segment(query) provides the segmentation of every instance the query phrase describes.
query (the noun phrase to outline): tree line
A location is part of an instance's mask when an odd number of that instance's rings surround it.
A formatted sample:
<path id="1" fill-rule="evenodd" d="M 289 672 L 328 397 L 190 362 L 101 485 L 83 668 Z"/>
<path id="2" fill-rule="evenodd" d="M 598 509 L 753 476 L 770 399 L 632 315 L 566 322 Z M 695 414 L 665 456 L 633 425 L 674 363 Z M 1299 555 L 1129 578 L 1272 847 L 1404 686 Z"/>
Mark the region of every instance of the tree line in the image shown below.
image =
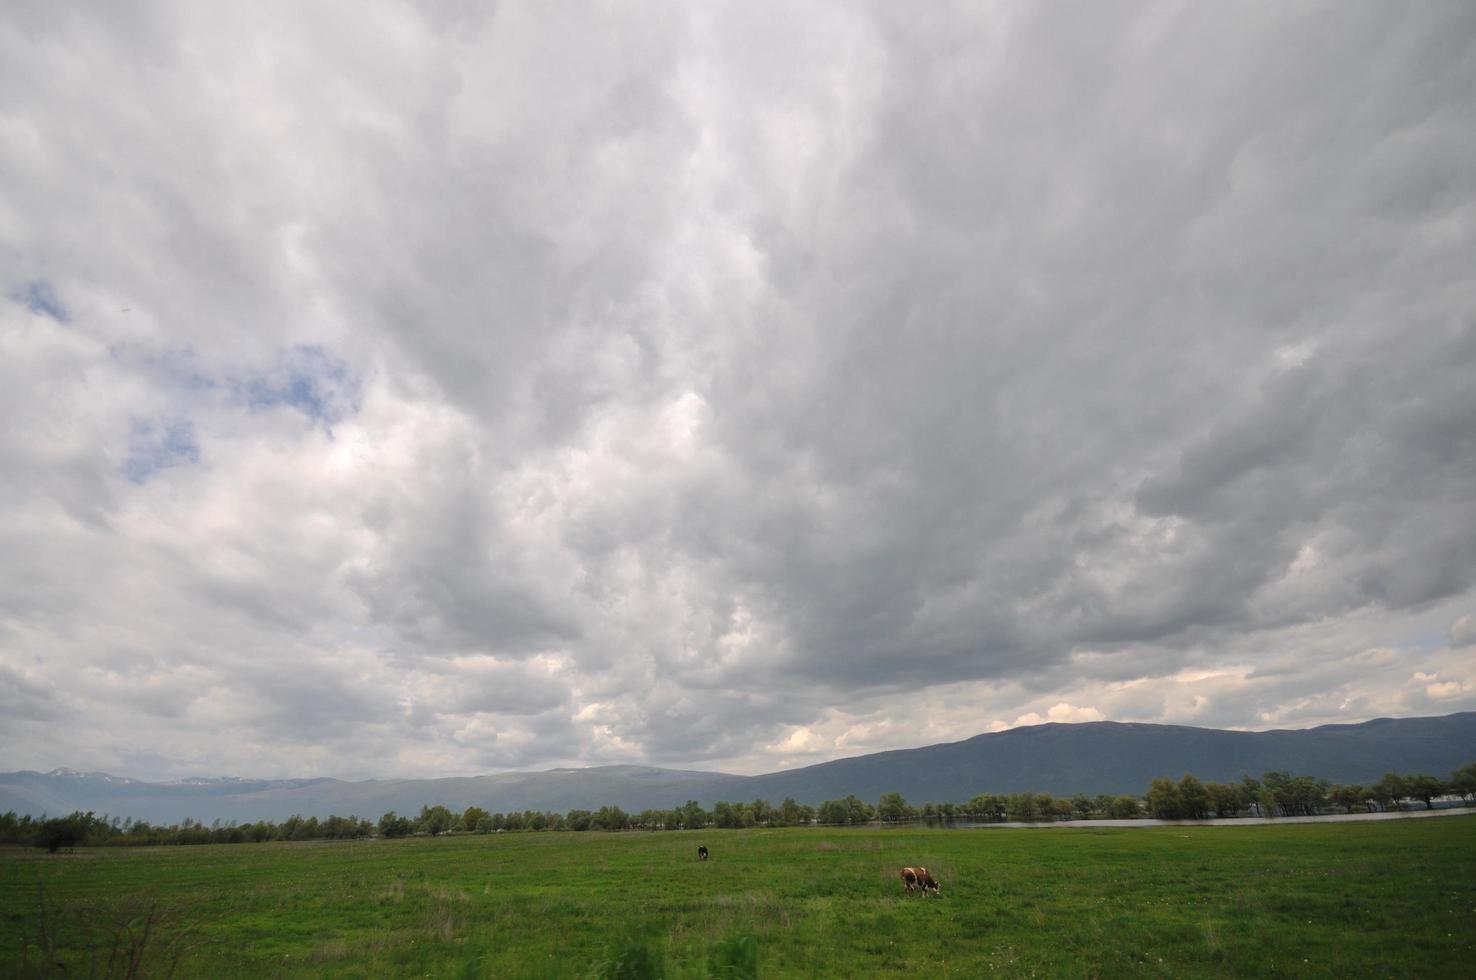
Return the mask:
<path id="1" fill-rule="evenodd" d="M 76 846 L 205 844 L 399 837 L 513 832 L 726 829 L 818 825 L 844 826 L 919 821 L 944 823 L 1100 819 L 1199 819 L 1248 815 L 1266 817 L 1318 814 L 1333 806 L 1372 811 L 1399 808 L 1405 800 L 1418 800 L 1431 809 L 1435 798 L 1451 794 L 1476 801 L 1476 762 L 1456 770 L 1448 781 L 1425 774 L 1387 774 L 1371 785 L 1333 784 L 1324 779 L 1276 771 L 1230 783 L 1204 782 L 1191 774 L 1154 779 L 1143 796 L 1100 794 L 1057 797 L 1049 793 L 978 794 L 967 801 L 910 805 L 899 792 L 884 793 L 875 806 L 853 795 L 812 806 L 787 798 L 777 806 L 762 798 L 751 802 L 719 801 L 709 811 L 693 799 L 674 809 L 647 809 L 633 814 L 611 804 L 595 810 L 490 812 L 475 804 L 458 813 L 443 805 L 425 805 L 415 817 L 388 811 L 375 822 L 354 816 L 291 817 L 281 822 L 215 823 L 207 826 L 191 819 L 167 825 L 79 812 L 57 818 L 18 816 L 13 810 L 0 815 L 0 843 L 34 845 L 53 851 Z"/>
<path id="2" fill-rule="evenodd" d="M 52 851 L 76 846 L 210 844 L 362 838 L 373 836 L 376 828 L 372 822 L 360 818 L 331 815 L 326 818 L 293 816 L 281 822 L 262 821 L 240 824 L 217 821 L 208 826 L 187 817 L 182 823 L 167 825 L 78 811 L 64 817 L 48 819 L 44 814 L 39 819 L 9 811 L 0 815 L 0 843 L 35 845 Z"/>
<path id="3" fill-rule="evenodd" d="M 1401 808 L 1404 800 L 1417 800 L 1431 810 L 1436 797 L 1457 796 L 1469 801 L 1476 797 L 1476 762 L 1455 770 L 1447 781 L 1426 773 L 1402 774 L 1388 772 L 1373 784 L 1334 784 L 1325 779 L 1279 771 L 1265 773 L 1260 781 L 1247 775 L 1235 783 L 1203 782 L 1188 773 L 1176 782 L 1166 776 L 1153 780 L 1143 800 L 1150 815 L 1163 819 L 1200 819 L 1249 815 L 1267 817 L 1317 815 L 1332 807 L 1340 807 L 1348 814 L 1361 807 L 1367 813 Z"/>

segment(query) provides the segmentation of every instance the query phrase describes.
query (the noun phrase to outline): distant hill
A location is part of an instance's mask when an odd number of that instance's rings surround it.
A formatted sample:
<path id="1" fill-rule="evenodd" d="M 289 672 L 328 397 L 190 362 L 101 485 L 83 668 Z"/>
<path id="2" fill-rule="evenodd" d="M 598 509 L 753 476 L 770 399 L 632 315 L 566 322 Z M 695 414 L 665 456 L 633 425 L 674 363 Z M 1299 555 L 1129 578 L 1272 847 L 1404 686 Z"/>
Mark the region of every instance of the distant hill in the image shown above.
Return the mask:
<path id="1" fill-rule="evenodd" d="M 1335 782 L 1368 782 L 1389 771 L 1428 772 L 1445 777 L 1462 764 L 1476 760 L 1476 711 L 1441 717 L 1375 720 L 1359 724 L 1329 725 L 1311 729 L 1245 732 L 1150 724 L 1106 722 L 1029 726 L 921 748 L 879 753 L 749 778 L 750 798 L 830 799 L 850 793 L 871 801 L 888 791 L 900 791 L 910 802 L 962 800 L 979 792 L 1046 791 L 1054 794 L 1143 793 L 1153 777 L 1191 772 L 1205 780 L 1229 780 L 1279 769 L 1326 778 Z"/>
<path id="2" fill-rule="evenodd" d="M 57 815 L 77 809 L 160 822 L 283 819 L 293 814 L 378 816 L 389 810 L 412 815 L 424 804 L 441 803 L 458 810 L 473 804 L 492 810 L 566 810 L 613 804 L 630 810 L 675 806 L 691 798 L 710 806 L 716 800 L 794 799 L 811 804 L 852 794 L 873 802 L 884 792 L 899 791 L 911 802 L 965 800 L 979 792 L 1142 793 L 1153 777 L 1191 772 L 1205 780 L 1228 780 L 1278 769 L 1345 782 L 1369 782 L 1389 771 L 1431 773 L 1442 777 L 1476 758 L 1476 711 L 1439 717 L 1387 719 L 1298 730 L 1240 732 L 1177 726 L 1107 722 L 1029 726 L 920 748 L 883 752 L 757 776 L 633 766 L 611 766 L 443 779 L 344 781 L 329 779 L 261 780 L 230 778 L 153 783 L 63 769 L 44 774 L 26 771 L 0 774 L 0 811 Z"/>
<path id="3" fill-rule="evenodd" d="M 474 804 L 494 809 L 566 810 L 586 805 L 588 799 L 613 804 L 650 791 L 664 800 L 687 783 L 705 783 L 724 774 L 634 766 L 608 766 L 442 779 L 345 781 L 328 778 L 283 780 L 221 779 L 192 779 L 168 783 L 154 783 L 64 769 L 43 773 L 24 771 L 0 774 L 0 812 L 60 815 L 77 810 L 163 822 L 177 822 L 189 817 L 209 824 L 215 819 L 245 822 L 263 819 L 280 820 L 294 814 L 326 816 L 332 813 L 376 818 L 388 810 L 413 815 L 425 804 L 441 803 L 458 810 Z"/>

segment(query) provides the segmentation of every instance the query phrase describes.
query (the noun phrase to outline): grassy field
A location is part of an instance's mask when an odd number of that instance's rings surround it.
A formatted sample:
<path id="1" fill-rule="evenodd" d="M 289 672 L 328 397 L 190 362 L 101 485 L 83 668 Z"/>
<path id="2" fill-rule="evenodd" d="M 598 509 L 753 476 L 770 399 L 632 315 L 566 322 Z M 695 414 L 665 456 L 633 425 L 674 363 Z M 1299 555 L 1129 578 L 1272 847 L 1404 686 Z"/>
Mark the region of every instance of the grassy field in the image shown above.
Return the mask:
<path id="1" fill-rule="evenodd" d="M 589 977 L 645 955 L 663 960 L 665 976 L 752 975 L 742 964 L 756 950 L 760 976 L 850 977 L 1358 975 L 1469 975 L 1476 961 L 1476 816 L 1385 823 L 1120 830 L 775 829 L 729 832 L 513 834 L 388 841 L 83 850 L 54 856 L 20 849 L 0 850 L 0 975 L 110 975 L 125 975 L 128 956 L 139 955 L 145 976 L 284 976 Z M 895 872 L 913 863 L 927 865 L 942 882 L 941 899 L 905 898 Z M 711 847 L 710 862 L 695 861 L 697 843 Z"/>

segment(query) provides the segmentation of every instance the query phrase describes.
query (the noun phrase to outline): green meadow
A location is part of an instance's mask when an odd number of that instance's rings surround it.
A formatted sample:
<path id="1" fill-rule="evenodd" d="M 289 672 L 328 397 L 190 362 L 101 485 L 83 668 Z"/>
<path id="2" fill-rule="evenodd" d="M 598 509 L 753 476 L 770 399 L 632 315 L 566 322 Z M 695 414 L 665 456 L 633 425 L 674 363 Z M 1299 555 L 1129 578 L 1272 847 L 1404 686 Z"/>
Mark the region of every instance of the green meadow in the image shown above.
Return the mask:
<path id="1" fill-rule="evenodd" d="M 1387 822 L 1136 829 L 757 829 L 744 831 L 508 834 L 364 841 L 86 849 L 55 855 L 15 847 L 0 851 L 0 976 L 355 977 L 743 977 L 812 977 L 1469 975 L 1476 960 L 1476 817 Z M 896 871 L 905 864 L 925 864 L 943 884 L 939 899 L 904 896 Z M 695 860 L 699 842 L 711 848 L 711 861 Z"/>

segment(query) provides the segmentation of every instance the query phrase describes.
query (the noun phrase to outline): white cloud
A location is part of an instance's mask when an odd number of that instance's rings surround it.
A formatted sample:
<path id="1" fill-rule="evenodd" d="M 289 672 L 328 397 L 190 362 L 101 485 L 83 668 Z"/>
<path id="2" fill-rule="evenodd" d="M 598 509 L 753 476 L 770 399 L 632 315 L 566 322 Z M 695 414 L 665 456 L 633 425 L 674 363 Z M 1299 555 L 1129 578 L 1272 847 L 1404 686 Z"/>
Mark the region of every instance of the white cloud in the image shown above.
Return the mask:
<path id="1" fill-rule="evenodd" d="M 1464 688 L 1460 682 L 1452 680 L 1428 685 L 1425 689 L 1426 695 L 1433 700 L 1443 700 L 1457 697 L 1463 692 Z"/>
<path id="2" fill-rule="evenodd" d="M 1106 719 L 1101 711 L 1093 707 L 1080 707 L 1064 702 L 1058 702 L 1050 707 L 1044 715 L 1034 711 L 1025 713 L 1016 718 L 1012 727 L 1036 725 L 1047 723 L 1073 723 L 1099 721 Z"/>
<path id="3" fill-rule="evenodd" d="M 885 5 L 811 4 L 795 17 L 735 4 L 579 11 L 519 3 L 452 11 L 397 4 L 224 12 L 159 0 L 117 14 L 50 4 L 15 14 L 0 42 L 0 257 L 0 754 L 20 767 L 114 768 L 134 776 L 204 773 L 398 775 L 632 759 L 747 769 L 961 737 L 1004 724 L 1117 719 L 1264 728 L 1476 707 L 1470 664 L 1476 527 L 1468 485 L 1476 412 L 1470 210 L 1474 66 L 1447 42 L 1476 28 L 1463 7 L 1348 13 L 1331 39 L 1321 13 L 1134 6 L 1085 13 L 1009 4 L 918 19 Z"/>
<path id="4" fill-rule="evenodd" d="M 806 727 L 800 726 L 791 731 L 787 737 L 768 747 L 768 751 L 778 756 L 787 756 L 813 753 L 822 749 L 822 744 L 812 731 Z"/>

